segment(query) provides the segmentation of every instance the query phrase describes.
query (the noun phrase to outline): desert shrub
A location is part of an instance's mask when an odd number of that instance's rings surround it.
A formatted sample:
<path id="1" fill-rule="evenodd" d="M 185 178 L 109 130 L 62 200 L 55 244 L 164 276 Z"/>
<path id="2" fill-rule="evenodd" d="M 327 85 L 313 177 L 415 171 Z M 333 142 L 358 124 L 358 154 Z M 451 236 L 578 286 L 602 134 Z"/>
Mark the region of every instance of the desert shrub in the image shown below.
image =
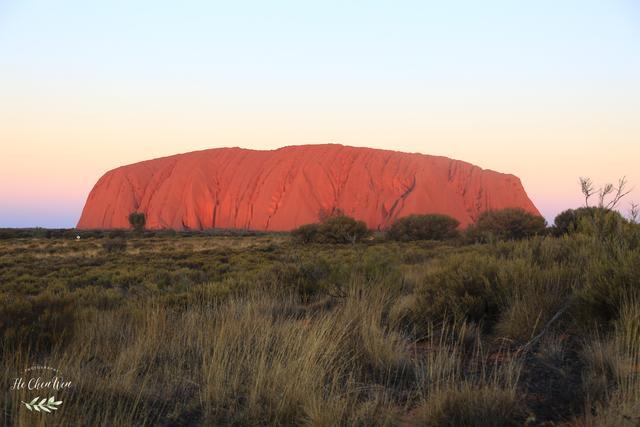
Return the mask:
<path id="1" fill-rule="evenodd" d="M 334 256 L 317 254 L 313 257 L 294 257 L 277 262 L 260 271 L 257 276 L 255 282 L 273 290 L 283 290 L 294 293 L 305 301 L 318 294 L 345 297 L 353 285 L 383 286 L 389 290 L 397 290 L 402 284 L 402 275 L 396 255 L 371 247 L 356 257 L 353 253 L 345 254 L 338 258 Z"/>
<path id="2" fill-rule="evenodd" d="M 459 225 L 459 221 L 447 215 L 433 214 L 427 215 L 412 215 L 396 220 L 391 226 L 387 232 L 387 237 L 392 240 L 406 241 L 421 240 L 443 240 L 455 237 L 458 233 L 457 228 Z"/>
<path id="3" fill-rule="evenodd" d="M 485 321 L 489 323 L 495 320 L 499 314 L 501 294 L 498 283 L 499 264 L 495 258 L 488 256 L 481 256 L 474 254 L 465 254 L 451 257 L 441 265 L 428 272 L 422 285 L 416 290 L 417 294 L 416 310 L 414 321 L 418 323 L 423 323 L 429 321 L 438 321 L 450 318 L 466 319 L 475 322 Z"/>
<path id="4" fill-rule="evenodd" d="M 573 272 L 560 265 L 548 265 L 544 267 L 532 265 L 527 262 L 522 272 L 508 277 L 501 273 L 505 297 L 498 322 L 495 326 L 495 330 L 498 335 L 520 342 L 526 342 L 540 332 L 545 325 L 560 311 L 567 305 L 574 281 Z M 566 327 L 566 323 L 562 317 L 551 326 L 555 329 Z M 512 262 L 503 267 L 512 268 L 516 263 Z"/>
<path id="5" fill-rule="evenodd" d="M 233 292 L 238 290 L 232 288 L 231 284 L 227 281 L 225 282 L 208 282 L 193 286 L 189 288 L 189 294 L 191 298 L 190 304 L 206 304 L 214 302 L 220 302 L 224 301 L 231 296 Z"/>
<path id="6" fill-rule="evenodd" d="M 594 256 L 587 268 L 585 281 L 582 287 L 577 290 L 574 307 L 576 313 L 576 317 L 582 321 L 587 328 L 596 324 L 605 325 L 619 317 L 621 306 L 627 299 L 640 297 L 640 253 L 636 251 L 627 251 L 616 254 L 601 254 Z"/>
<path id="7" fill-rule="evenodd" d="M 416 304 L 417 306 L 417 296 L 413 293 L 402 295 L 395 299 L 389 310 L 388 316 L 388 320 L 391 325 L 399 330 L 407 331 L 410 335 L 415 332 L 415 314 L 417 311 Z"/>
<path id="8" fill-rule="evenodd" d="M 137 231 L 143 231 L 146 223 L 146 217 L 144 213 L 138 212 L 133 212 L 128 215 L 128 220 L 133 229 Z"/>
<path id="9" fill-rule="evenodd" d="M 411 265 L 414 264 L 419 264 L 423 263 L 431 257 L 433 256 L 430 251 L 415 247 L 404 247 L 401 252 L 401 259 L 403 264 Z"/>
<path id="10" fill-rule="evenodd" d="M 602 207 L 581 207 L 583 208 L 565 210 L 556 217 L 554 226 L 552 229 L 553 235 L 560 236 L 566 234 L 582 233 L 582 234 L 593 237 L 602 242 L 626 241 L 633 247 L 638 247 L 639 239 L 640 235 L 637 232 L 638 227 L 624 218 L 619 212 Z"/>
<path id="11" fill-rule="evenodd" d="M 412 425 L 441 426 L 496 426 L 523 425 L 526 412 L 524 402 L 519 398 L 520 378 L 523 367 L 523 360 L 516 355 L 504 360 L 500 363 L 495 363 L 491 354 L 484 349 L 479 328 L 466 322 L 455 322 L 435 327 L 432 323 L 427 330 L 425 344 L 429 349 L 425 358 L 419 362 L 418 379 L 421 402 L 413 412 Z M 472 370 L 467 368 L 473 364 Z"/>
<path id="12" fill-rule="evenodd" d="M 606 402 L 609 393 L 615 386 L 615 382 L 622 368 L 623 361 L 620 356 L 613 340 L 597 339 L 585 343 L 581 351 L 580 357 L 585 365 L 585 371 L 583 377 L 583 385 L 586 395 L 591 403 L 597 405 Z"/>
<path id="13" fill-rule="evenodd" d="M 555 217 L 554 221 L 553 234 L 557 236 L 573 233 L 577 231 L 583 218 L 593 220 L 596 216 L 608 212 L 604 208 L 590 207 L 582 207 L 575 209 L 568 209 L 562 212 Z"/>
<path id="14" fill-rule="evenodd" d="M 516 240 L 531 237 L 537 235 L 544 234 L 546 230 L 546 221 L 540 216 L 529 213 L 521 209 L 507 208 L 507 209 L 492 211 L 485 211 L 479 217 L 476 223 L 468 228 L 467 234 L 472 240 L 479 241 L 488 241 L 493 239 L 502 240 Z"/>
<path id="15" fill-rule="evenodd" d="M 593 215 L 585 215 L 579 218 L 579 222 L 577 228 L 579 232 L 593 237 L 598 241 L 607 245 L 621 243 L 628 244 L 628 237 L 633 237 L 633 225 L 628 222 L 619 212 L 611 210 L 601 209 L 593 211 Z"/>
<path id="16" fill-rule="evenodd" d="M 81 306 L 86 307 L 95 307 L 104 310 L 118 307 L 124 300 L 123 294 L 116 289 L 112 288 L 105 288 L 97 286 L 89 286 L 81 288 L 75 290 L 72 295 Z"/>
<path id="17" fill-rule="evenodd" d="M 305 224 L 292 231 L 291 234 L 292 237 L 296 242 L 305 244 L 314 242 L 318 240 L 318 235 L 320 231 L 320 224 Z"/>
<path id="18" fill-rule="evenodd" d="M 340 309 L 340 321 L 350 323 L 348 345 L 344 350 L 353 356 L 358 365 L 357 374 L 361 379 L 378 383 L 392 382 L 405 383 L 414 379 L 415 374 L 407 343 L 403 335 L 388 325 L 387 313 L 391 307 L 392 299 L 388 289 L 384 287 L 376 287 L 365 286 L 352 288 L 345 303 Z"/>
<path id="19" fill-rule="evenodd" d="M 562 212 L 555 217 L 554 222 L 553 230 L 552 231 L 554 235 L 559 236 L 565 234 L 569 234 L 575 232 L 579 223 L 579 218 L 583 215 L 588 213 L 588 208 L 580 208 L 578 209 L 568 209 Z"/>
<path id="20" fill-rule="evenodd" d="M 575 275 L 576 279 L 580 279 L 584 272 L 583 265 L 587 263 L 594 256 L 591 245 L 592 241 L 588 236 L 577 234 L 570 236 L 564 236 L 560 238 L 556 238 L 551 236 L 538 236 L 523 240 L 517 241 L 499 241 L 492 245 L 491 250 L 497 256 L 508 258 L 518 258 L 528 260 L 532 264 L 541 267 L 545 267 L 554 264 L 561 264 L 564 269 Z"/>
<path id="21" fill-rule="evenodd" d="M 617 346 L 619 350 L 628 356 L 636 359 L 640 363 L 640 299 L 637 295 L 624 300 L 620 308 L 620 315 L 615 324 L 614 331 Z M 640 397 L 640 389 L 638 389 L 639 393 L 638 397 Z M 640 378 L 638 379 L 640 383 Z"/>
<path id="22" fill-rule="evenodd" d="M 360 274 L 364 279 L 365 283 L 382 285 L 389 290 L 394 286 L 391 285 L 398 285 L 402 280 L 400 265 L 399 255 L 396 251 L 391 252 L 378 247 L 372 247 L 366 250 L 354 267 L 355 274 Z"/>
<path id="23" fill-rule="evenodd" d="M 582 351 L 582 360 L 585 366 L 583 377 L 585 399 L 588 406 L 588 425 L 613 426 L 631 424 L 631 420 L 640 420 L 640 376 L 637 369 L 640 364 L 640 301 L 636 298 L 628 298 L 622 305 L 620 315 L 608 337 L 598 337 L 586 343 Z"/>
<path id="24" fill-rule="evenodd" d="M 120 237 L 114 237 L 105 240 L 102 245 L 103 249 L 108 253 L 122 252 L 126 251 L 127 246 L 127 242 L 124 238 Z"/>
<path id="25" fill-rule="evenodd" d="M 360 241 L 371 234 L 365 223 L 345 215 L 341 214 L 327 217 L 317 224 L 309 224 L 301 226 L 292 232 L 292 237 L 300 243 L 332 243 L 336 244 L 349 243 L 355 243 Z"/>
<path id="26" fill-rule="evenodd" d="M 447 389 L 439 391 L 429 398 L 425 404 L 418 409 L 416 417 L 417 421 L 416 425 L 439 427 L 444 426 L 491 427 L 500 427 L 512 425 L 523 425 L 526 418 L 526 412 L 515 390 L 498 388 L 489 386 L 477 387 L 467 385 L 459 389 Z"/>
<path id="27" fill-rule="evenodd" d="M 304 301 L 309 301 L 311 297 L 326 292 L 328 288 L 333 288 L 332 283 L 337 282 L 347 282 L 347 278 L 342 276 L 343 272 L 340 265 L 334 265 L 322 256 L 310 259 L 302 258 L 295 258 L 274 263 L 257 272 L 254 280 L 254 286 L 261 287 L 276 293 L 292 294 Z"/>
<path id="28" fill-rule="evenodd" d="M 7 349 L 19 347 L 30 348 L 36 351 L 46 351 L 57 345 L 65 344 L 73 334 L 76 311 L 75 304 L 69 296 L 59 296 L 46 293 L 32 297 L 18 296 L 6 294 L 0 295 L 0 334 Z"/>
<path id="29" fill-rule="evenodd" d="M 567 304 L 576 283 L 577 268 L 568 268 L 551 260 L 539 265 L 531 254 L 545 249 L 534 245 L 525 250 L 529 242 L 505 242 L 494 247 L 486 247 L 467 252 L 453 254 L 433 264 L 426 272 L 421 283 L 416 286 L 416 299 L 413 319 L 418 325 L 426 320 L 438 321 L 448 318 L 463 319 L 482 324 L 487 328 L 495 327 L 498 334 L 517 340 L 525 340 L 541 329 L 554 314 Z M 539 258 L 546 259 L 549 254 L 539 254 Z"/>
<path id="30" fill-rule="evenodd" d="M 331 217 L 321 223 L 320 230 L 320 237 L 323 242 L 330 243 L 356 243 L 369 235 L 370 233 L 365 223 L 345 215 L 341 215 L 339 216 Z"/>

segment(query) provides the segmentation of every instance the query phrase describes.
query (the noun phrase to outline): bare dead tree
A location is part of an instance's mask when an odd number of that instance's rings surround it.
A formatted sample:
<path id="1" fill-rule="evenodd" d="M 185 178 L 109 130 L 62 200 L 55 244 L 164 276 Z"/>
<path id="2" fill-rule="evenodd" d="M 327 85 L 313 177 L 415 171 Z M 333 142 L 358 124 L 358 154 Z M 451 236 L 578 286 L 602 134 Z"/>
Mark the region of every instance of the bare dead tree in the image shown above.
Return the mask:
<path id="1" fill-rule="evenodd" d="M 581 187 L 581 190 L 585 198 L 585 207 L 589 207 L 589 200 L 596 192 L 592 180 L 589 178 L 584 177 L 580 177 L 579 179 Z"/>
<path id="2" fill-rule="evenodd" d="M 609 210 L 615 208 L 619 204 L 620 200 L 630 193 L 633 189 L 627 189 L 627 183 L 626 177 L 622 177 L 618 182 L 617 188 L 610 184 L 606 184 L 605 188 L 610 187 L 609 193 L 606 194 L 615 192 L 611 200 L 605 205 L 604 203 L 604 199 L 603 197 L 601 206 Z"/>
<path id="3" fill-rule="evenodd" d="M 605 200 L 608 195 L 613 192 L 613 184 L 609 183 L 608 183 L 598 190 L 598 207 L 600 208 L 604 208 L 605 204 Z"/>
<path id="4" fill-rule="evenodd" d="M 632 190 L 627 188 L 628 183 L 626 177 L 619 179 L 617 187 L 610 183 L 605 184 L 602 188 L 596 189 L 591 179 L 584 177 L 579 178 L 581 190 L 585 198 L 585 207 L 589 207 L 589 200 L 596 194 L 598 198 L 598 207 L 607 210 L 611 210 L 615 208 L 625 196 L 629 194 Z"/>

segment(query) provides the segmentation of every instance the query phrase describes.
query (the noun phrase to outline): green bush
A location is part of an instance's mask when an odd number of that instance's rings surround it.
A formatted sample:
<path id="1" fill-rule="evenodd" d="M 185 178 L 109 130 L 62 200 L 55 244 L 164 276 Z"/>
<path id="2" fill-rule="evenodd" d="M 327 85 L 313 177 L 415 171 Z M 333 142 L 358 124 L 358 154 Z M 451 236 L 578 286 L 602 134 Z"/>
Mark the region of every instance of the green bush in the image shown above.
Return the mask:
<path id="1" fill-rule="evenodd" d="M 602 243 L 606 241 L 610 243 L 620 242 L 629 243 L 628 237 L 631 237 L 633 224 L 630 224 L 619 212 L 605 209 L 598 209 L 593 212 L 593 215 L 586 215 L 579 218 L 579 223 L 577 228 L 579 232 L 587 235 L 592 236 Z"/>
<path id="2" fill-rule="evenodd" d="M 437 268 L 429 271 L 424 280 L 423 286 L 417 289 L 417 297 L 415 322 L 422 323 L 433 321 L 440 321 L 450 318 L 478 322 L 483 321 L 491 323 L 497 319 L 500 312 L 500 304 L 501 294 L 498 284 L 499 262 L 493 257 L 476 254 L 453 255 L 444 263 Z"/>
<path id="3" fill-rule="evenodd" d="M 345 215 L 340 215 L 338 216 L 331 217 L 321 223 L 320 230 L 320 237 L 324 243 L 355 243 L 369 236 L 370 232 L 365 223 Z"/>
<path id="4" fill-rule="evenodd" d="M 4 346 L 8 349 L 20 347 L 27 347 L 37 351 L 49 351 L 53 346 L 66 343 L 73 334 L 76 311 L 75 302 L 68 296 L 63 297 L 46 293 L 33 297 L 19 296 L 4 294 L 0 295 L 0 332 Z"/>
<path id="5" fill-rule="evenodd" d="M 620 313 L 620 308 L 624 301 L 640 299 L 640 252 L 625 251 L 617 254 L 601 254 L 594 258 L 587 267 L 586 279 L 584 284 L 577 292 L 575 306 L 577 317 L 588 328 L 595 324 L 604 325 L 618 318 Z"/>
<path id="6" fill-rule="evenodd" d="M 426 215 L 412 215 L 396 220 L 391 226 L 387 232 L 387 237 L 392 240 L 404 241 L 425 240 L 443 240 L 452 238 L 458 235 L 457 227 L 460 225 L 459 221 L 447 215 L 432 214 Z"/>
<path id="7" fill-rule="evenodd" d="M 614 221 L 627 222 L 618 212 L 599 207 L 582 207 L 575 209 L 568 209 L 562 212 L 555 217 L 553 231 L 554 235 L 559 236 L 573 233 L 577 231 L 585 231 L 585 222 L 587 228 L 590 228 L 588 224 L 595 224 L 607 221 L 606 217 L 610 216 L 609 221 Z"/>
<path id="8" fill-rule="evenodd" d="M 543 234 L 546 232 L 546 221 L 540 216 L 529 213 L 521 209 L 513 208 L 501 209 L 503 210 L 487 211 L 483 212 L 479 217 L 475 225 L 469 227 L 467 231 L 468 237 L 475 241 L 489 241 L 493 239 L 502 240 L 517 240 Z"/>
<path id="9" fill-rule="evenodd" d="M 139 231 L 143 231 L 145 227 L 146 221 L 146 217 L 144 213 L 138 212 L 132 212 L 131 214 L 130 212 L 128 219 L 130 224 L 133 228 L 134 230 Z"/>
<path id="10" fill-rule="evenodd" d="M 567 209 L 556 216 L 554 220 L 553 235 L 560 236 L 566 234 L 570 234 L 576 231 L 580 222 L 580 218 L 584 216 L 592 216 L 593 212 L 596 208 L 586 208 L 573 209 Z"/>
<path id="11" fill-rule="evenodd" d="M 297 241 L 301 243 L 335 243 L 339 244 L 348 243 L 357 243 L 372 234 L 363 221 L 356 220 L 343 214 L 333 215 L 328 217 L 318 224 L 310 224 L 304 225 L 292 231 L 292 237 Z"/>
<path id="12" fill-rule="evenodd" d="M 291 232 L 292 238 L 297 242 L 306 244 L 318 241 L 318 237 L 320 230 L 320 224 L 307 224 L 299 227 Z"/>

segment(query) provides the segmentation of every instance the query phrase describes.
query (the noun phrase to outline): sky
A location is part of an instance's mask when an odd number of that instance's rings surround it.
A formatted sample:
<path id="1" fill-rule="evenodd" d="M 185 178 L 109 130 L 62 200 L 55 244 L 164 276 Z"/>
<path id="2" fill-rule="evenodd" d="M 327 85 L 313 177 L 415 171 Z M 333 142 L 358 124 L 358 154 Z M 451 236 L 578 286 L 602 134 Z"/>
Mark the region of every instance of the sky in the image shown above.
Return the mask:
<path id="1" fill-rule="evenodd" d="M 626 176 L 634 190 L 620 208 L 625 211 L 630 200 L 640 201 L 640 4 L 637 0 L 441 1 L 140 1 L 0 0 L 0 227 L 74 227 L 90 190 L 101 174 L 120 165 L 193 150 L 234 146 L 256 149 L 272 149 L 288 145 L 334 143 L 446 156 L 520 177 L 530 198 L 550 223 L 558 212 L 582 204 L 578 177 L 589 176 L 599 185 Z"/>

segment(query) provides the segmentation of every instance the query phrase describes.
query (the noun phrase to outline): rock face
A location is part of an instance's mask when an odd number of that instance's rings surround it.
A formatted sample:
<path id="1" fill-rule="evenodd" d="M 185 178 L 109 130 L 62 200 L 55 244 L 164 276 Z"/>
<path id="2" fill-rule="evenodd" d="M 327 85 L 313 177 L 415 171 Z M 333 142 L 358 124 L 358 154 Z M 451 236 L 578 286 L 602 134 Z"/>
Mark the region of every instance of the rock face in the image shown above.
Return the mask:
<path id="1" fill-rule="evenodd" d="M 474 222 L 484 210 L 517 207 L 538 215 L 538 211 L 528 197 L 519 179 L 515 176 L 482 169 L 471 164 L 442 157 L 329 144 L 286 147 L 271 151 L 260 151 L 235 148 L 210 149 L 146 161 L 117 168 L 108 172 L 99 179 L 89 195 L 77 227 L 81 229 L 129 228 L 128 215 L 134 211 L 146 213 L 146 227 L 152 229 L 177 229 L 236 228 L 262 230 L 289 230 L 306 223 L 318 222 L 320 210 L 329 212 L 338 207 L 346 214 L 365 221 L 371 229 L 383 229 L 398 218 L 412 214 L 435 213 L 447 214 L 459 220 L 462 227 Z"/>

